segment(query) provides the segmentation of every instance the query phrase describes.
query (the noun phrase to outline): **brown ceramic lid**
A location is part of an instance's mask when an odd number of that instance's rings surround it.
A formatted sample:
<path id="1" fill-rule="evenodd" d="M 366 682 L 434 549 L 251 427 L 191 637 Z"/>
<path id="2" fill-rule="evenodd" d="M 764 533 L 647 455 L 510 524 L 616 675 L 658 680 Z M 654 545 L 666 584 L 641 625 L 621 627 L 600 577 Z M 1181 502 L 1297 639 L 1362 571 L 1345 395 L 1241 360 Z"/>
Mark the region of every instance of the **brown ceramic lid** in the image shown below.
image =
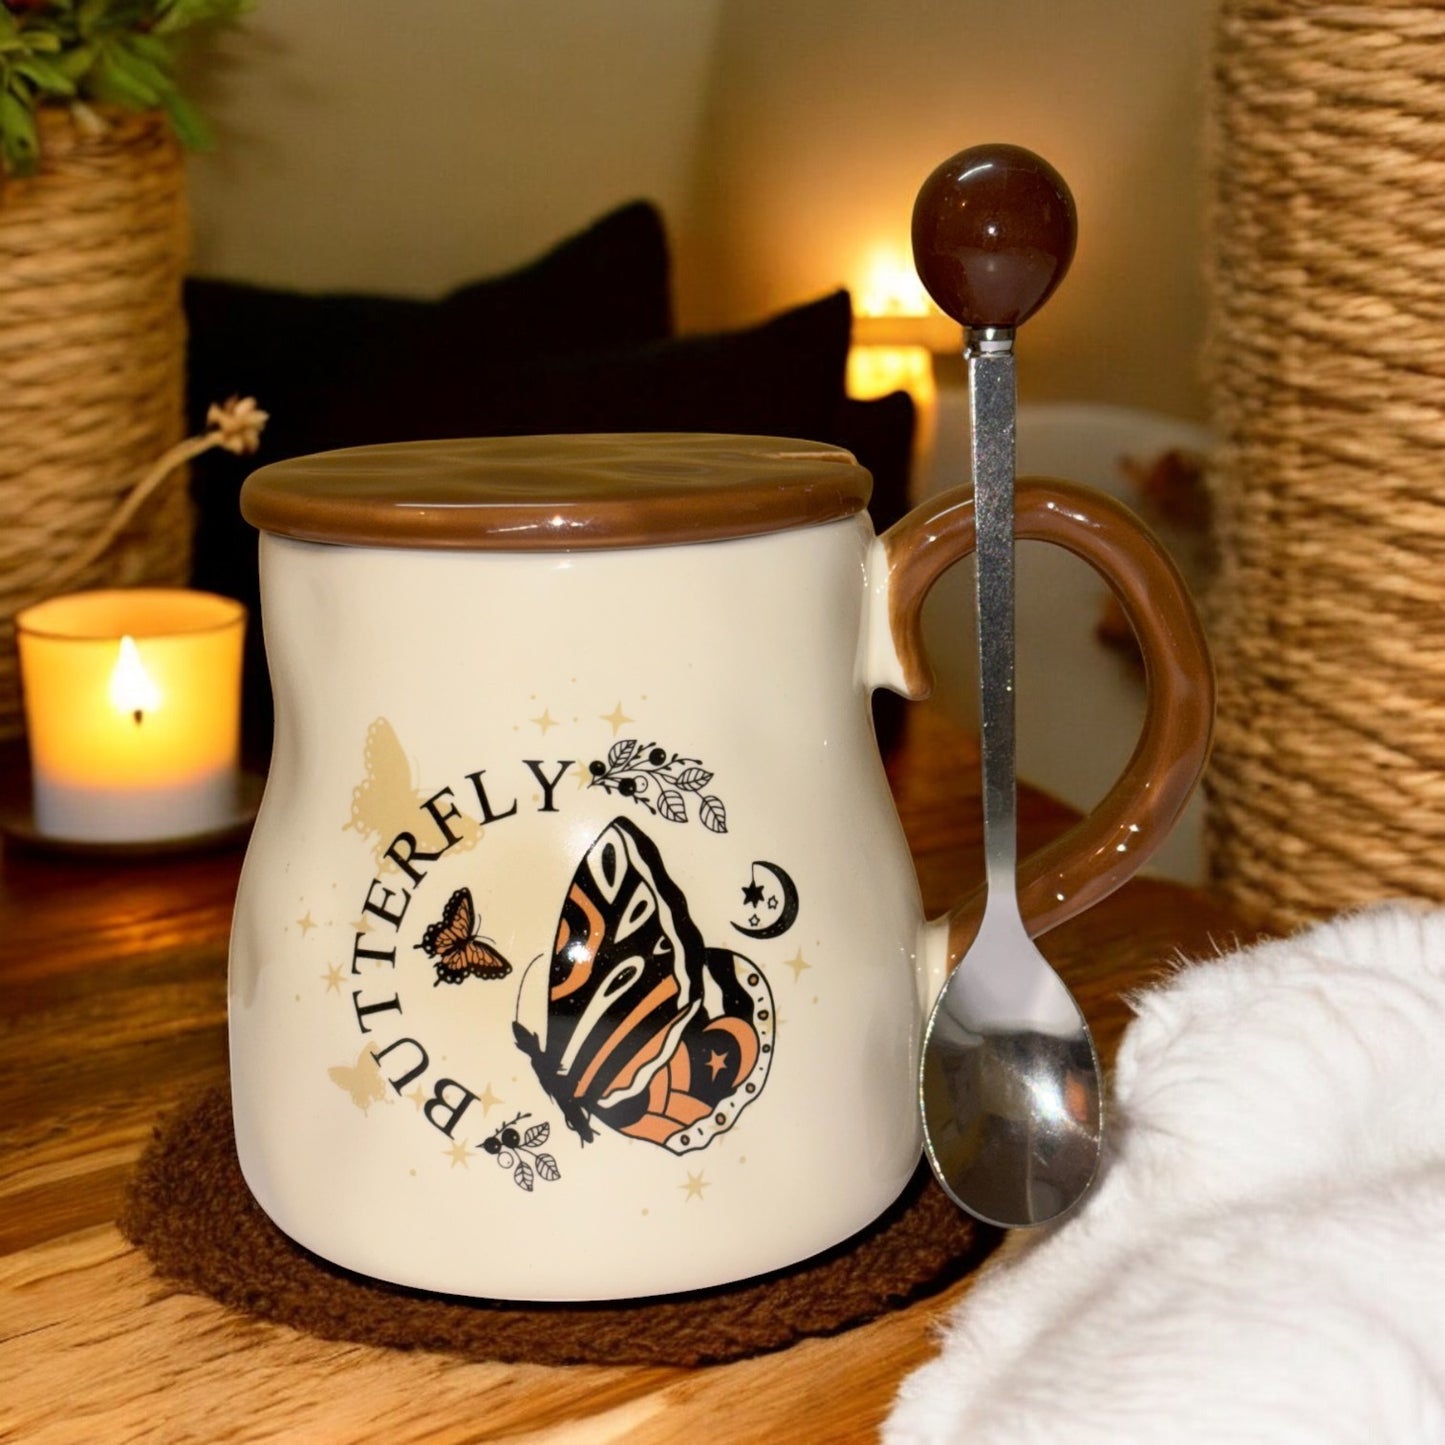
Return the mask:
<path id="1" fill-rule="evenodd" d="M 261 530 L 315 542 L 392 547 L 491 550 L 569 550 L 669 544 L 742 537 L 816 524 L 852 515 L 865 507 L 871 488 L 871 476 L 846 450 L 820 443 L 767 437 L 658 433 L 508 437 L 405 443 L 333 451 L 275 463 L 252 473 L 241 491 L 241 510 L 247 521 Z"/>

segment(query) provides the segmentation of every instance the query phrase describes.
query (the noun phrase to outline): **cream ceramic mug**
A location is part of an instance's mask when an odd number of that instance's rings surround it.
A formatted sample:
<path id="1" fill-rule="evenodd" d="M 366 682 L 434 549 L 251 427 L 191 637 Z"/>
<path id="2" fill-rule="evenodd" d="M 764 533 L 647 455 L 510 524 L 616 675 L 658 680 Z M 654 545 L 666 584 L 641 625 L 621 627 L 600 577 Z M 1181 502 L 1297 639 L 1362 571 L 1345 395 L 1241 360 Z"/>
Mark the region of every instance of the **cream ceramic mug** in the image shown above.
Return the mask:
<path id="1" fill-rule="evenodd" d="M 864 510 L 871 478 L 845 451 L 804 441 L 707 435 L 609 435 L 424 443 L 336 452 L 269 466 L 247 480 L 241 508 L 261 534 L 262 611 L 277 708 L 273 763 L 238 891 L 230 961 L 230 1045 L 237 1149 L 246 1181 L 264 1209 L 290 1237 L 337 1265 L 407 1286 L 505 1300 L 593 1300 L 666 1294 L 742 1279 L 802 1260 L 864 1228 L 898 1196 L 921 1157 L 916 1078 L 926 1011 L 977 924 L 978 896 L 928 922 L 874 739 L 868 699 L 880 685 L 917 698 L 928 690 L 918 619 L 927 588 L 972 546 L 971 500 L 962 490 L 936 498 L 876 538 Z M 1150 711 L 1134 759 L 1096 813 L 1021 869 L 1020 903 L 1036 934 L 1090 905 L 1140 865 L 1183 807 L 1203 765 L 1212 721 L 1212 677 L 1193 608 L 1170 561 L 1117 503 L 1062 483 L 1020 481 L 1018 534 L 1066 545 L 1104 572 L 1141 634 L 1150 680 Z"/>

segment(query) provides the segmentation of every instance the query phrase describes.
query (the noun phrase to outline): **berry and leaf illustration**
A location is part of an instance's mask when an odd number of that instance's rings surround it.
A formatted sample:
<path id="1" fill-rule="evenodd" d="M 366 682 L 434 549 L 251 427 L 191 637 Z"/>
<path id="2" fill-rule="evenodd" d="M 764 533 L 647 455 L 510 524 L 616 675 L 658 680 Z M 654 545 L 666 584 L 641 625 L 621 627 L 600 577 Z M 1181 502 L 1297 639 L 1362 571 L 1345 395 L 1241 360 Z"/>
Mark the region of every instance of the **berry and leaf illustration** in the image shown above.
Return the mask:
<path id="1" fill-rule="evenodd" d="M 549 1139 L 550 1125 L 545 1121 L 532 1125 L 522 1132 L 516 1126 L 531 1115 L 520 1113 L 498 1129 L 482 1143 L 482 1149 L 496 1160 L 498 1167 L 511 1170 L 514 1184 L 531 1193 L 536 1176 L 550 1182 L 560 1178 L 560 1171 L 552 1154 L 540 1152 L 538 1147 Z"/>
<path id="2" fill-rule="evenodd" d="M 610 747 L 606 760 L 596 759 L 589 764 L 590 787 L 600 787 L 643 806 L 652 814 L 672 823 L 686 823 L 692 814 L 688 806 L 689 798 L 696 807 L 695 815 L 707 830 L 720 834 L 727 833 L 727 811 L 721 799 L 704 791 L 714 776 L 698 758 L 685 757 L 654 742 L 641 743 L 635 738 L 622 738 Z"/>

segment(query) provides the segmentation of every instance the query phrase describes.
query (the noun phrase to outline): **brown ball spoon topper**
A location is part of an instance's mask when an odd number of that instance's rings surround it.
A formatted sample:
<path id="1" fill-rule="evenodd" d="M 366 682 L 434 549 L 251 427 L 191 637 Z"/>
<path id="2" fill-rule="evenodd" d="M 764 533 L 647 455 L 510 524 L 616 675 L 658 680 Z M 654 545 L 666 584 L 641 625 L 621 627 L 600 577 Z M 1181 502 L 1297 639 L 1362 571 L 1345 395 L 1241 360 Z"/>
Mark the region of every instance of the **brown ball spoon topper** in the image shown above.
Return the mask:
<path id="1" fill-rule="evenodd" d="M 919 192 L 911 226 L 918 275 L 938 305 L 964 327 L 972 420 L 971 463 L 974 482 L 982 772 L 987 900 L 977 936 L 945 984 L 928 1020 L 920 1069 L 920 1101 L 927 1158 L 941 1186 L 966 1212 L 1008 1228 L 1042 1224 L 1075 1206 L 1096 1174 L 1102 1139 L 1101 1075 L 1090 1032 L 1075 1000 L 1029 937 L 1018 906 L 1014 713 L 1014 455 L 1016 396 L 1013 333 L 1052 294 L 1074 256 L 1075 206 L 1066 184 L 1044 160 L 1014 145 L 984 145 L 964 151 L 937 167 Z"/>
<path id="2" fill-rule="evenodd" d="M 1074 256 L 1077 230 L 1075 204 L 1066 183 L 1045 160 L 1014 145 L 992 144 L 967 149 L 937 167 L 920 188 L 912 216 L 912 240 L 915 263 L 920 278 L 939 308 L 969 330 L 1014 330 L 1038 310 L 1062 281 Z"/>

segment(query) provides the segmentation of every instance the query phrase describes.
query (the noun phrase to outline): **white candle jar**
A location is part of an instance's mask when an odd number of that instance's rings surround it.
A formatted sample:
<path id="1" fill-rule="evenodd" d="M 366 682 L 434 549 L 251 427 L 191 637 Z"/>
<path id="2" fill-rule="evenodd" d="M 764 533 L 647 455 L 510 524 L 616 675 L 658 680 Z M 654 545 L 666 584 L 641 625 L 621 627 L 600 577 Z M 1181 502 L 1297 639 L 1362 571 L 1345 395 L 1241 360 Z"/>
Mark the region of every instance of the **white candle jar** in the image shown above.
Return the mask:
<path id="1" fill-rule="evenodd" d="M 497 1299 L 576 1300 L 646 1296 L 719 1284 L 798 1262 L 862 1229 L 897 1197 L 921 1157 L 916 1075 L 925 1012 L 978 922 L 978 896 L 927 922 L 872 732 L 868 696 L 880 684 L 915 697 L 928 689 L 918 611 L 935 576 L 972 547 L 971 500 L 960 491 L 936 499 L 876 539 L 864 510 L 871 479 L 845 451 L 767 438 L 648 435 L 494 439 L 367 448 L 274 464 L 247 480 L 241 507 L 261 535 L 263 618 L 277 706 L 274 760 L 239 888 L 231 953 L 230 1033 L 236 1139 L 246 1181 L 276 1224 L 309 1249 L 352 1270 L 415 1287 Z M 1036 933 L 1087 906 L 1137 868 L 1177 815 L 1204 764 L 1213 686 L 1195 615 L 1171 564 L 1117 503 L 1056 483 L 1019 483 L 1019 532 L 1064 544 L 1105 570 L 1140 627 L 1151 675 L 1151 709 L 1136 757 L 1098 811 L 1021 871 L 1021 904 Z"/>
<path id="2" fill-rule="evenodd" d="M 235 826 L 238 808 L 240 697 L 245 608 L 235 601 L 209 593 L 179 589 L 139 588 L 81 592 L 38 603 L 16 614 L 16 634 L 32 770 L 36 833 L 57 842 L 108 845 L 197 839 Z"/>

